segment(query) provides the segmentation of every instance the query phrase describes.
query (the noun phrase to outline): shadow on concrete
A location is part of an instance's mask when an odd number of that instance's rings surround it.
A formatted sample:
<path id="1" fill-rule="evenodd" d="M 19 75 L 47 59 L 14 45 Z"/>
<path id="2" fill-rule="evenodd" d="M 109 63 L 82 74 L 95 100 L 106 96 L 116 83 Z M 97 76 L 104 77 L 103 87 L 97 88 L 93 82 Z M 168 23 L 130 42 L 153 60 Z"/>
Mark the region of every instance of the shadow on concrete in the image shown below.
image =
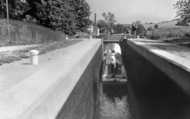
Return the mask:
<path id="1" fill-rule="evenodd" d="M 145 58 L 143 56 L 127 45 L 125 43 L 125 46 L 123 46 L 123 53 L 124 51 L 123 58 L 128 76 L 128 93 L 130 108 L 134 114 L 136 119 L 189 119 L 190 117 L 190 96 L 185 93 L 182 89 L 176 82 L 163 72 L 159 69 L 152 63 Z M 183 79 L 178 79 L 181 80 Z"/>

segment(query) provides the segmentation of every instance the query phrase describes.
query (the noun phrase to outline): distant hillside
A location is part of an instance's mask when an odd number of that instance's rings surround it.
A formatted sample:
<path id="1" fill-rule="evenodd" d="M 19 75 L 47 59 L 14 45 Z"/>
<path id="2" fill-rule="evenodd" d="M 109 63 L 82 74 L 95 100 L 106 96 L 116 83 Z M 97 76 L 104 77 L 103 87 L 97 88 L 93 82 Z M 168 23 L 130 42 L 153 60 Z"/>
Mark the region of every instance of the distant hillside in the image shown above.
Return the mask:
<path id="1" fill-rule="evenodd" d="M 169 21 L 165 21 L 158 23 L 159 27 L 163 28 L 167 27 L 165 28 L 176 27 L 180 27 L 176 25 L 178 21 L 178 19 L 176 19 Z"/>
<path id="2" fill-rule="evenodd" d="M 155 24 L 156 23 L 145 23 L 143 24 L 146 29 L 152 27 L 153 28 Z"/>
<path id="3" fill-rule="evenodd" d="M 157 23 L 145 23 L 144 25 L 146 29 L 150 27 L 152 27 L 153 28 L 155 24 L 158 24 L 159 28 L 170 28 L 181 27 L 183 26 L 178 26 L 176 25 L 179 19 L 175 19 L 173 20 L 168 21 L 164 21 Z"/>
<path id="4" fill-rule="evenodd" d="M 155 23 L 150 23 L 144 24 L 145 26 L 145 28 L 151 27 L 153 28 L 152 30 L 148 30 L 146 36 L 148 37 L 146 38 L 155 39 L 170 40 L 174 40 L 174 38 L 176 42 L 176 39 L 180 41 L 180 42 L 183 41 L 189 41 L 190 37 L 190 26 L 180 26 L 176 25 L 178 21 L 178 19 L 176 19 L 169 21 L 165 21 L 157 23 L 158 27 L 156 30 L 154 27 Z"/>

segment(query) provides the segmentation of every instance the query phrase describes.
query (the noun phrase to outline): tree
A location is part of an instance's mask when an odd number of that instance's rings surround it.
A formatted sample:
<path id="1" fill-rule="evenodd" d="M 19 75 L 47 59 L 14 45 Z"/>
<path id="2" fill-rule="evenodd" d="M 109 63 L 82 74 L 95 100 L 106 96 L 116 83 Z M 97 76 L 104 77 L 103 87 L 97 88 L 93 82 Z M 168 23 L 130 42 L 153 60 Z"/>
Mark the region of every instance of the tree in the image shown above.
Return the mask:
<path id="1" fill-rule="evenodd" d="M 146 34 L 146 30 L 142 23 L 139 21 L 134 22 L 132 25 L 132 29 L 134 26 L 134 32 L 132 32 L 133 34 L 141 36 L 145 36 Z"/>
<path id="2" fill-rule="evenodd" d="M 27 18 L 29 18 L 29 20 L 35 21 L 36 21 L 36 23 L 52 29 L 65 32 L 67 34 L 71 35 L 75 33 L 77 31 L 85 31 L 88 26 L 90 22 L 89 18 L 90 12 L 90 8 L 86 1 L 84 0 L 25 0 L 27 1 L 21 0 L 11 0 L 11 2 L 9 2 L 10 14 L 10 18 L 20 20 L 28 20 Z M 1 11 L 0 12 L 2 17 L 5 17 L 4 13 L 6 13 L 5 0 L 1 0 L 1 5 L 4 7 L 1 7 Z"/>
<path id="3" fill-rule="evenodd" d="M 151 26 L 147 28 L 147 31 L 152 31 L 153 29 Z"/>
<path id="4" fill-rule="evenodd" d="M 157 25 L 156 23 L 154 26 L 155 29 L 158 29 L 159 27 L 158 23 Z"/>
<path id="5" fill-rule="evenodd" d="M 76 28 L 75 23 L 76 25 L 75 20 L 75 16 L 73 12 L 72 13 L 72 8 L 70 6 L 70 1 L 56 0 L 49 0 L 47 3 L 46 8 L 46 12 L 48 12 L 44 19 L 42 20 L 44 20 L 46 25 L 48 25 L 47 23 L 49 23 L 49 27 L 53 29 L 58 31 L 62 31 L 67 34 L 72 35 L 74 34 L 76 30 L 75 30 Z"/>
<path id="6" fill-rule="evenodd" d="M 107 31 L 108 27 L 107 23 L 103 20 L 98 20 L 97 25 L 100 30 L 100 33 L 105 33 Z"/>
<path id="7" fill-rule="evenodd" d="M 106 13 L 105 12 L 101 15 L 105 18 L 104 19 L 108 26 L 108 32 L 112 32 L 115 21 L 116 23 L 115 16 L 114 14 L 110 12 Z"/>
<path id="8" fill-rule="evenodd" d="M 0 3 L 0 10 L 1 14 L 0 14 L 2 18 L 6 17 L 6 0 L 1 0 Z M 16 8 L 16 1 L 14 0 L 9 1 L 11 0 L 7 1 L 9 2 L 9 7 L 10 15 L 12 16 L 14 13 L 14 8 Z"/>
<path id="9" fill-rule="evenodd" d="M 178 24 L 181 25 L 179 24 L 187 25 L 188 21 L 189 23 L 190 17 L 190 0 L 178 0 L 175 5 L 175 8 L 178 9 L 177 14 L 177 16 L 181 18 L 181 22 L 180 20 Z"/>
<path id="10" fill-rule="evenodd" d="M 116 24 L 115 26 L 114 24 L 114 29 L 115 33 L 128 33 L 129 29 L 129 26 L 121 24 Z"/>
<path id="11" fill-rule="evenodd" d="M 73 14 L 75 14 L 76 28 L 77 31 L 86 31 L 87 27 L 90 25 L 91 21 L 89 19 L 90 12 L 90 8 L 88 4 L 85 0 L 70 0 L 70 5 L 72 9 Z"/>

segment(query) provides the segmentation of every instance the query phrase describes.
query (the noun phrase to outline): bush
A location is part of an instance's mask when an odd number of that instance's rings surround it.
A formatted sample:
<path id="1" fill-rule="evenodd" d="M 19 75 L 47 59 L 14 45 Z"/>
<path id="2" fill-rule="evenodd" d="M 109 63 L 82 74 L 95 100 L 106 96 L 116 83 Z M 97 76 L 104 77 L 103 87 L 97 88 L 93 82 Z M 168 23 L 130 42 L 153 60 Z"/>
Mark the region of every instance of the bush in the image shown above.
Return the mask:
<path id="1" fill-rule="evenodd" d="M 161 39 L 165 40 L 168 39 L 181 38 L 186 37 L 190 37 L 190 28 L 188 27 L 177 27 L 173 28 L 160 28 L 152 30 L 147 32 L 146 37 L 152 39 Z"/>
<path id="2" fill-rule="evenodd" d="M 158 24 L 155 24 L 154 27 L 156 29 L 160 28 L 159 27 Z"/>
<path id="3" fill-rule="evenodd" d="M 190 37 L 190 33 L 185 33 L 184 37 L 185 36 L 186 37 Z"/>
<path id="4" fill-rule="evenodd" d="M 179 26 L 189 26 L 186 22 L 182 21 L 178 21 L 176 25 Z"/>

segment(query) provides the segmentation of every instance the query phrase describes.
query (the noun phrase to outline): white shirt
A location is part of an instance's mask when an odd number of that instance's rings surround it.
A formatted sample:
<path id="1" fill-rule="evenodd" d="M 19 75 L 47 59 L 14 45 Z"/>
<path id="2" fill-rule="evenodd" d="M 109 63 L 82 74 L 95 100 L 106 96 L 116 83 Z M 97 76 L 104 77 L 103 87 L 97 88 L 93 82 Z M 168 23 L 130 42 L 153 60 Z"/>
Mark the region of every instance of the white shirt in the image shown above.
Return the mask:
<path id="1" fill-rule="evenodd" d="M 115 53 L 112 53 L 111 56 L 111 63 L 115 64 L 116 62 L 116 60 Z"/>
<path id="2" fill-rule="evenodd" d="M 121 54 L 121 49 L 119 45 L 115 43 L 114 45 L 114 49 L 115 53 L 117 53 Z"/>

